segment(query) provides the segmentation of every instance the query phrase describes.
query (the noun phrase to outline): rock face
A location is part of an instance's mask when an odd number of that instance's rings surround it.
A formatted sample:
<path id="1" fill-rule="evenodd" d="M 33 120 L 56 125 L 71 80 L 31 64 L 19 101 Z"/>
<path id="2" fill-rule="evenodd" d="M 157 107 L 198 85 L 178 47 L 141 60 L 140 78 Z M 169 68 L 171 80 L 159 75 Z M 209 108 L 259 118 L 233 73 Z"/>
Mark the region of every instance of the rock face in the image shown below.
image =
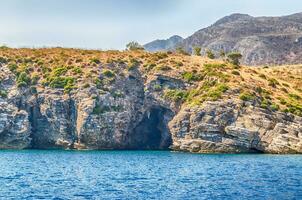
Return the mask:
<path id="1" fill-rule="evenodd" d="M 278 153 L 301 153 L 302 149 L 302 118 L 291 116 L 281 113 L 273 113 L 266 110 L 249 105 L 245 105 L 240 101 L 228 100 L 230 101 L 210 102 L 204 104 L 202 108 L 188 109 L 184 108 L 169 124 L 170 129 L 173 136 L 173 149 L 177 150 L 195 152 L 255 152 Z"/>
<path id="2" fill-rule="evenodd" d="M 212 25 L 196 32 L 194 34 L 174 45 L 174 49 L 177 46 L 182 46 L 187 52 L 192 52 L 193 47 L 197 46 L 201 47 L 204 53 L 206 49 L 212 49 L 218 57 L 221 50 L 226 52 L 237 51 L 243 54 L 242 63 L 249 65 L 259 65 L 272 64 L 276 65 L 287 64 L 294 64 L 301 63 L 302 37 L 302 13 L 297 14 L 280 17 L 254 17 L 243 14 L 235 14 L 222 18 Z M 161 51 L 160 45 L 153 44 L 152 50 L 156 50 L 158 47 Z M 166 50 L 171 49 L 170 45 Z"/>
<path id="3" fill-rule="evenodd" d="M 183 38 L 179 36 L 175 35 L 166 40 L 156 40 L 151 42 L 144 45 L 145 50 L 152 52 L 168 50 L 169 49 L 173 49 L 175 46 L 183 41 Z"/>
<path id="4" fill-rule="evenodd" d="M 19 149 L 26 148 L 49 149 L 141 149 L 167 149 L 171 144 L 171 136 L 167 125 L 173 115 L 171 110 L 162 105 L 154 99 L 151 94 L 146 95 L 144 81 L 138 69 L 133 69 L 126 75 L 117 76 L 115 82 L 108 88 L 109 92 L 97 95 L 97 89 L 93 87 L 78 91 L 72 94 L 66 95 L 63 90 L 55 89 L 47 89 L 42 91 L 37 94 L 32 94 L 26 89 L 16 89 L 13 75 L 7 71 L 9 80 L 3 81 L 1 86 L 6 88 L 8 92 L 8 97 L 0 97 L 0 149 L 14 148 Z M 11 85 L 5 85 L 7 81 Z M 5 70 L 6 66 L 1 69 Z"/>
<path id="5" fill-rule="evenodd" d="M 5 97 L 0 95 L 0 149 L 22 149 L 27 148 L 50 149 L 166 149 L 170 148 L 178 151 L 201 152 L 231 152 L 302 153 L 302 117 L 262 109 L 249 103 L 234 99 L 215 101 L 207 101 L 197 107 L 191 107 L 166 100 L 156 86 L 168 89 L 185 89 L 188 85 L 180 79 L 169 77 L 162 74 L 153 74 L 146 78 L 139 69 L 131 69 L 126 73 L 119 69 L 120 74 L 116 74 L 115 81 L 100 94 L 95 86 L 81 88 L 66 94 L 60 89 L 45 88 L 32 93 L 29 88 L 17 88 L 14 76 L 5 66 L 1 66 L 1 71 L 7 75 L 0 85 L 0 89 L 4 88 L 9 94 Z M 113 67 L 126 68 L 121 64 Z"/>

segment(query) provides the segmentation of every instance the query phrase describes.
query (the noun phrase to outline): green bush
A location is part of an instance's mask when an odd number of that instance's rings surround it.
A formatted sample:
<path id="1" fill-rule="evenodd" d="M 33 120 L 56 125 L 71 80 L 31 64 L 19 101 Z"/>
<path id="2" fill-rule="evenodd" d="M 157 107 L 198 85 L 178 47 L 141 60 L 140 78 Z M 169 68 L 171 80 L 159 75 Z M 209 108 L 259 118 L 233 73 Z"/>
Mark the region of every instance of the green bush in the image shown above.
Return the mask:
<path id="1" fill-rule="evenodd" d="M 198 81 L 202 79 L 201 75 L 191 72 L 184 72 L 182 75 L 182 77 L 185 81 L 189 82 Z"/>
<path id="2" fill-rule="evenodd" d="M 236 70 L 233 70 L 232 73 L 233 75 L 240 76 L 240 72 Z"/>
<path id="3" fill-rule="evenodd" d="M 153 89 L 156 91 L 160 91 L 162 88 L 160 84 L 155 84 L 154 86 L 153 84 Z"/>
<path id="4" fill-rule="evenodd" d="M 6 63 L 7 61 L 7 59 L 3 57 L 0 57 L 0 63 Z"/>
<path id="5" fill-rule="evenodd" d="M 37 88 L 35 86 L 31 86 L 30 89 L 31 93 L 33 94 L 37 94 Z"/>
<path id="6" fill-rule="evenodd" d="M 76 67 L 72 69 L 72 72 L 76 74 L 81 74 L 82 73 L 82 69 L 80 67 Z"/>
<path id="7" fill-rule="evenodd" d="M 227 61 L 236 66 L 239 66 L 240 64 L 240 59 L 242 58 L 242 54 L 238 52 L 231 52 L 233 53 L 229 53 L 227 56 Z"/>
<path id="8" fill-rule="evenodd" d="M 90 63 L 95 64 L 100 64 L 101 63 L 99 59 L 95 58 L 91 58 L 93 59 L 90 59 Z"/>
<path id="9" fill-rule="evenodd" d="M 0 90 L 0 97 L 5 98 L 7 98 L 8 94 L 7 91 L 3 90 Z"/>
<path id="10" fill-rule="evenodd" d="M 96 105 L 93 110 L 92 114 L 96 115 L 100 115 L 105 113 L 108 112 L 118 112 L 122 110 L 122 107 L 120 106 L 104 106 Z"/>
<path id="11" fill-rule="evenodd" d="M 261 102 L 260 107 L 264 109 L 268 109 L 271 104 L 271 102 L 267 99 L 262 99 Z"/>
<path id="12" fill-rule="evenodd" d="M 16 73 L 16 71 L 18 67 L 15 63 L 10 63 L 8 66 L 9 70 L 14 73 Z"/>
<path id="13" fill-rule="evenodd" d="M 25 87 L 30 85 L 31 81 L 30 77 L 24 72 L 21 72 L 18 77 L 17 80 L 17 86 L 20 87 Z"/>
<path id="14" fill-rule="evenodd" d="M 207 57 L 211 59 L 215 59 L 215 55 L 211 50 L 207 50 L 206 53 Z"/>
<path id="15" fill-rule="evenodd" d="M 194 55 L 199 56 L 201 56 L 201 48 L 199 47 L 195 47 L 193 48 L 194 50 Z"/>
<path id="16" fill-rule="evenodd" d="M 64 66 L 63 67 L 59 67 L 55 68 L 52 72 L 53 76 L 58 76 L 65 75 L 68 70 L 68 68 Z"/>
<path id="17" fill-rule="evenodd" d="M 278 111 L 280 109 L 279 105 L 278 105 L 274 103 L 270 105 L 270 109 L 274 111 Z"/>
<path id="18" fill-rule="evenodd" d="M 165 65 L 161 65 L 157 67 L 157 69 L 163 71 L 167 71 L 171 70 L 171 67 Z"/>
<path id="19" fill-rule="evenodd" d="M 68 93 L 74 88 L 75 78 L 71 77 L 55 77 L 53 78 L 52 78 L 49 84 L 50 87 L 55 88 L 64 88 L 64 92 Z"/>
<path id="20" fill-rule="evenodd" d="M 139 65 L 139 61 L 135 59 L 132 58 L 130 61 L 130 63 L 128 67 L 129 72 L 130 71 L 136 69 Z"/>
<path id="21" fill-rule="evenodd" d="M 271 77 L 268 81 L 268 85 L 274 88 L 278 87 L 276 86 L 279 85 L 279 83 L 276 79 L 272 78 Z"/>
<path id="22" fill-rule="evenodd" d="M 297 100 L 301 100 L 302 99 L 299 95 L 291 93 L 287 95 L 292 99 Z"/>
<path id="23" fill-rule="evenodd" d="M 107 77 L 110 78 L 111 78 L 115 77 L 115 73 L 112 71 L 108 69 L 107 69 L 103 71 L 102 74 Z"/>
<path id="24" fill-rule="evenodd" d="M 189 55 L 189 54 L 186 50 L 185 51 L 183 47 L 177 47 L 176 49 L 176 53 L 178 53 L 184 55 Z"/>
<path id="25" fill-rule="evenodd" d="M 166 90 L 164 94 L 164 98 L 175 101 L 185 101 L 188 96 L 188 92 L 184 90 L 179 90 L 180 89 L 176 90 Z"/>
<path id="26" fill-rule="evenodd" d="M 239 98 L 244 101 L 249 101 L 254 100 L 255 96 L 254 98 L 254 95 L 248 92 L 244 92 L 240 94 Z"/>
<path id="27" fill-rule="evenodd" d="M 223 93 L 227 91 L 230 88 L 227 85 L 223 84 L 219 84 L 215 87 L 210 89 L 206 95 L 207 99 L 212 101 L 216 101 L 221 98 Z"/>
<path id="28" fill-rule="evenodd" d="M 266 79 L 266 76 L 264 74 L 260 74 L 259 77 L 263 79 Z"/>

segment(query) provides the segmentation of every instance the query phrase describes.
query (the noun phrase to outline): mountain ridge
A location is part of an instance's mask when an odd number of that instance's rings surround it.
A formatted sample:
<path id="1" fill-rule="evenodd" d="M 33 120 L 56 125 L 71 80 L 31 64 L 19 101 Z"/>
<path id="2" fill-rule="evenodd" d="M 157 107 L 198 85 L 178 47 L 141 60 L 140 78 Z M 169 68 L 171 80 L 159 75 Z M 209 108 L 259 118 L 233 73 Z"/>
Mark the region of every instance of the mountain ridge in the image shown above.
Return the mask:
<path id="1" fill-rule="evenodd" d="M 243 54 L 242 63 L 249 65 L 271 65 L 294 64 L 302 63 L 302 13 L 297 13 L 290 15 L 275 17 L 255 17 L 245 14 L 235 13 L 217 20 L 215 23 L 205 28 L 203 28 L 197 31 L 190 36 L 168 48 L 157 48 L 161 51 L 174 50 L 179 46 L 183 47 L 187 52 L 192 53 L 194 46 L 201 47 L 203 55 L 208 48 L 213 51 L 218 57 L 220 51 L 225 51 L 226 53 L 234 51 L 238 51 Z"/>

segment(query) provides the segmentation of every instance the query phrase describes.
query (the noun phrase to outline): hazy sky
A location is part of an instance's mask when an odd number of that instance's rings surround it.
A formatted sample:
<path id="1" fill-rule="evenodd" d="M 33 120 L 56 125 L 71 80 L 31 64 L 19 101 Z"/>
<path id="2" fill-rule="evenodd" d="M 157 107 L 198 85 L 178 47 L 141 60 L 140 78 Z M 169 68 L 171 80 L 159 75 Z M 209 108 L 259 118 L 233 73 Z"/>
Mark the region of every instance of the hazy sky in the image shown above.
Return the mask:
<path id="1" fill-rule="evenodd" d="M 75 47 L 105 49 L 123 49 L 126 43 L 132 40 L 138 41 L 142 44 L 160 38 L 167 38 L 175 34 L 186 37 L 198 30 L 211 24 L 223 16 L 235 13 L 242 13 L 249 14 L 253 16 L 275 16 L 291 14 L 298 12 L 302 12 L 302 0 L 0 0 L 0 44 L 4 44 L 16 47 L 30 47 L 53 46 Z"/>

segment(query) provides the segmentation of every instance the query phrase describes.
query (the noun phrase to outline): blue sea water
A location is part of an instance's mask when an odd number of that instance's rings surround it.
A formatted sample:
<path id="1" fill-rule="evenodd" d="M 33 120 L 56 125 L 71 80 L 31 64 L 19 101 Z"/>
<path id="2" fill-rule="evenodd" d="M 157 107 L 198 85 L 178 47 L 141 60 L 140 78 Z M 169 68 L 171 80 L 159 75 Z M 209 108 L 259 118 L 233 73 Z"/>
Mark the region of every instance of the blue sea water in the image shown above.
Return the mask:
<path id="1" fill-rule="evenodd" d="M 0 151 L 0 199 L 112 199 L 222 199 L 302 199 L 302 156 L 296 155 L 265 155 L 247 154 L 231 155 L 225 154 L 203 155 L 162 151 L 49 151 L 27 150 L 25 151 Z"/>

